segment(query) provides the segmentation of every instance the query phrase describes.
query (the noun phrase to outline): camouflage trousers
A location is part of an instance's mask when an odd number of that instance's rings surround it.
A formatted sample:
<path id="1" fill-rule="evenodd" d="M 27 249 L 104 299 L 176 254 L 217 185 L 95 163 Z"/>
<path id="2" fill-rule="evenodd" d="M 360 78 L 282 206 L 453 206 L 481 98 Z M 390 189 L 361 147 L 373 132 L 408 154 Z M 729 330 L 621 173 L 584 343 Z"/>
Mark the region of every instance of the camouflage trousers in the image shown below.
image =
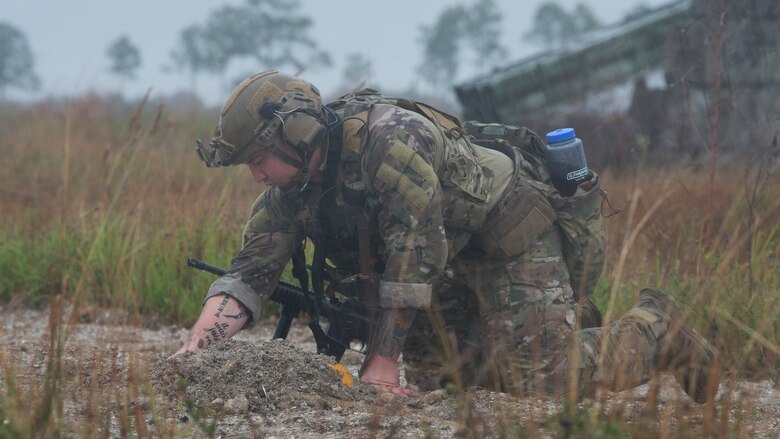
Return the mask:
<path id="1" fill-rule="evenodd" d="M 569 283 L 569 274 L 562 256 L 560 231 L 555 227 L 539 237 L 532 249 L 509 261 L 458 259 L 452 264 L 450 276 L 434 285 L 433 307 L 418 313 L 403 352 L 406 380 L 422 390 L 431 390 L 451 382 L 460 387 L 478 386 L 519 394 L 529 392 L 562 395 L 576 393 L 579 397 L 589 395 L 601 384 L 612 390 L 630 388 L 648 381 L 654 372 L 655 338 L 645 323 L 628 319 L 612 322 L 608 327 L 580 329 L 579 310 Z"/>

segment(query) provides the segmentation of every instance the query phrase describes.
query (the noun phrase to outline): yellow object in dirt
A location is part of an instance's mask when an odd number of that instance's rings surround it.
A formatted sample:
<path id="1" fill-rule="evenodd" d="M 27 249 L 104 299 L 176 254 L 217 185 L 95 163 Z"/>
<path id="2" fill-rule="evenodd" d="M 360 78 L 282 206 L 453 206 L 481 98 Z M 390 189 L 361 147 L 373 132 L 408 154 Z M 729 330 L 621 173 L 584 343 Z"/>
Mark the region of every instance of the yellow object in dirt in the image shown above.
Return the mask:
<path id="1" fill-rule="evenodd" d="M 329 366 L 338 373 L 341 377 L 341 383 L 351 387 L 354 385 L 354 380 L 352 376 L 346 367 L 339 363 L 334 364 Z"/>

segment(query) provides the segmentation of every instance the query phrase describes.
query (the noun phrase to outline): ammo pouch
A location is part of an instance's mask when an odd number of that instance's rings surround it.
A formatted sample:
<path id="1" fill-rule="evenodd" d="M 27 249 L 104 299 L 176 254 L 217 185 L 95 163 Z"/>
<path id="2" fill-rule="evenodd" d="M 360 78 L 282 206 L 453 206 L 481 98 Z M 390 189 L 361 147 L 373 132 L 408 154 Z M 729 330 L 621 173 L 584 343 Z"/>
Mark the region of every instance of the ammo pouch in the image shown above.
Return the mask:
<path id="1" fill-rule="evenodd" d="M 602 199 L 599 176 L 590 170 L 591 176 L 590 180 L 580 184 L 574 194 L 569 197 L 563 197 L 555 190 L 549 190 L 547 196 L 557 215 L 557 222 L 562 233 L 563 251 L 564 258 L 570 273 L 571 283 L 575 298 L 579 303 L 592 295 L 604 266 L 606 249 L 605 226 L 601 210 L 601 203 Z"/>
<path id="2" fill-rule="evenodd" d="M 507 189 L 502 199 L 491 216 L 485 223 L 479 238 L 481 247 L 487 257 L 498 259 L 505 259 L 515 257 L 529 250 L 534 244 L 539 236 L 551 228 L 556 218 L 556 212 L 543 192 L 532 186 L 526 178 L 516 173 L 514 180 Z"/>

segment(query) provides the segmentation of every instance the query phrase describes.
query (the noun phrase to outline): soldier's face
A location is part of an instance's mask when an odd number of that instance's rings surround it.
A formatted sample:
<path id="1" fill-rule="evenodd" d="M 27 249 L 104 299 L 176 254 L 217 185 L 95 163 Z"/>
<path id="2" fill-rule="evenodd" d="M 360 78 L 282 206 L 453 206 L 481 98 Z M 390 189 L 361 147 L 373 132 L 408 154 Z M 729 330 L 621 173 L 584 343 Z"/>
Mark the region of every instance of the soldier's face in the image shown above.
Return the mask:
<path id="1" fill-rule="evenodd" d="M 258 153 L 248 164 L 250 170 L 255 181 L 259 183 L 263 183 L 269 186 L 281 187 L 283 188 L 287 186 L 299 172 L 299 169 L 287 163 L 274 155 L 270 151 L 263 150 Z"/>

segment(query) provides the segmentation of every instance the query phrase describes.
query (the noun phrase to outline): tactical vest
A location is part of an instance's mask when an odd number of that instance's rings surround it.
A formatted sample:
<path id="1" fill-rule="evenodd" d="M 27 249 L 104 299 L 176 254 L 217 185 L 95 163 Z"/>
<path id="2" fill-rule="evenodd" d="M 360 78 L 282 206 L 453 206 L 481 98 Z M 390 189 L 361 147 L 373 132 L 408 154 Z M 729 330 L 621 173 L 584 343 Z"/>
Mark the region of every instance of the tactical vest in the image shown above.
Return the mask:
<path id="1" fill-rule="evenodd" d="M 343 115 L 342 158 L 342 166 L 345 170 L 343 175 L 348 194 L 351 190 L 366 191 L 367 181 L 356 179 L 360 159 L 368 137 L 367 127 L 369 114 L 374 105 L 381 104 L 392 105 L 421 115 L 434 124 L 449 141 L 444 150 L 444 167 L 438 177 L 443 189 L 443 221 L 446 229 L 451 232 L 472 233 L 482 230 L 488 213 L 488 202 L 491 198 L 498 198 L 502 194 L 490 194 L 494 176 L 490 169 L 480 166 L 475 156 L 474 148 L 465 138 L 458 119 L 420 102 L 402 99 L 387 98 L 370 89 L 366 89 L 343 97 L 328 106 L 338 111 Z"/>
<path id="2" fill-rule="evenodd" d="M 371 108 L 377 104 L 389 104 L 420 114 L 437 126 L 452 140 L 446 152 L 444 175 L 439 175 L 444 194 L 444 206 L 443 219 L 451 249 L 456 253 L 466 245 L 473 233 L 486 229 L 488 192 L 491 185 L 490 170 L 482 169 L 475 160 L 470 143 L 503 152 L 514 161 L 516 180 L 509 185 L 527 191 L 529 196 L 525 208 L 529 213 L 530 221 L 523 222 L 523 218 L 503 219 L 512 222 L 509 227 L 492 227 L 481 236 L 482 248 L 491 252 L 490 257 L 514 256 L 534 241 L 547 225 L 555 224 L 561 232 L 563 239 L 563 255 L 570 273 L 572 287 L 577 301 L 583 301 L 592 295 L 604 265 L 606 241 L 601 207 L 602 195 L 598 174 L 592 173 L 590 180 L 580 185 L 576 193 L 570 197 L 562 197 L 551 183 L 547 169 L 543 141 L 532 131 L 524 127 L 466 122 L 465 128 L 458 119 L 424 103 L 404 99 L 388 98 L 371 89 L 363 89 L 340 98 L 327 106 L 343 114 L 342 146 L 343 200 L 364 211 L 370 210 L 372 200 L 366 197 L 367 184 L 361 171 L 361 155 L 368 137 L 367 124 Z M 502 248 L 502 242 L 511 241 L 512 249 Z M 457 178 L 465 174 L 468 178 Z"/>

